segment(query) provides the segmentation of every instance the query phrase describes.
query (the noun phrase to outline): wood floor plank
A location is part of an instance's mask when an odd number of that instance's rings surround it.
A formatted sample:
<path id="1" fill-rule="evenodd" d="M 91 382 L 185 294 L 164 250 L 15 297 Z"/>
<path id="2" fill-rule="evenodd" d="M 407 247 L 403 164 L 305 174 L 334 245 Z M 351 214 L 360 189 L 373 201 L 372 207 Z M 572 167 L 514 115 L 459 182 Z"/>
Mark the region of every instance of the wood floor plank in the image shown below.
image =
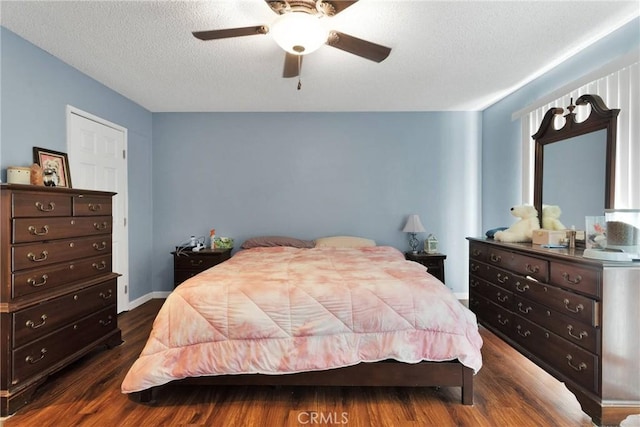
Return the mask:
<path id="1" fill-rule="evenodd" d="M 484 366 L 475 378 L 474 406 L 465 406 L 460 403 L 461 396 L 459 388 L 273 387 L 232 387 L 172 386 L 161 388 L 151 404 L 136 403 L 120 392 L 120 385 L 127 371 L 143 348 L 162 300 L 153 300 L 118 317 L 125 343 L 113 349 L 95 351 L 51 377 L 36 393 L 34 400 L 11 417 L 2 420 L 3 426 L 121 426 L 128 427 L 193 425 L 214 426 L 261 426 L 344 425 L 360 427 L 379 426 L 468 426 L 472 427 L 517 426 L 551 426 L 592 427 L 591 419 L 582 412 L 576 398 L 560 383 L 482 327 Z M 315 416 L 316 424 L 310 423 Z"/>

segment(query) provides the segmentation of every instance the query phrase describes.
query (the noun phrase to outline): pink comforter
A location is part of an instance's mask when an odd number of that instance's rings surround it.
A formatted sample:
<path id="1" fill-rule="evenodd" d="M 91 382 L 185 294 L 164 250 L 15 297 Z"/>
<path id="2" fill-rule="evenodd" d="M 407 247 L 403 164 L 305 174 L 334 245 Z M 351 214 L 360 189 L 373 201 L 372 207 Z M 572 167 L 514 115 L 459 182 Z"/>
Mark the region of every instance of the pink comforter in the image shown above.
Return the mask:
<path id="1" fill-rule="evenodd" d="M 145 347 L 123 381 L 122 392 L 129 393 L 164 384 L 175 379 L 212 375 L 249 373 L 280 374 L 327 369 L 392 358 L 402 362 L 458 360 L 477 372 L 482 364 L 480 349 L 482 345 L 474 314 L 458 302 L 449 289 L 415 262 L 405 261 L 403 254 L 391 247 L 378 246 L 358 249 L 336 248 L 297 249 L 289 247 L 259 248 L 241 251 L 229 260 L 182 283 L 167 299 L 154 322 L 151 334 Z"/>

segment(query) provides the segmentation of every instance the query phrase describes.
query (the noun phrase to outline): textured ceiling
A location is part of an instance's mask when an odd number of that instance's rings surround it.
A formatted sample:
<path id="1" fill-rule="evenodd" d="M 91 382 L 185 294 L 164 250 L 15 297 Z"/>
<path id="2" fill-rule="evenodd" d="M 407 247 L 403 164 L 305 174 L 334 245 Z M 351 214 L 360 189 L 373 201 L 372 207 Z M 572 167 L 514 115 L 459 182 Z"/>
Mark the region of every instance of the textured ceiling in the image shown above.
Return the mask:
<path id="1" fill-rule="evenodd" d="M 226 1 L 1 1 L 0 18 L 3 26 L 107 86 L 153 112 L 208 111 L 414 111 L 481 110 L 577 51 L 637 16 L 640 11 L 639 1 L 397 1 L 361 0 L 328 21 L 330 28 L 393 48 L 390 55 L 383 63 L 376 63 L 327 46 L 305 57 L 302 70 L 302 90 L 296 90 L 297 79 L 282 79 L 284 54 L 268 34 L 205 42 L 194 38 L 190 31 L 272 24 L 276 16 L 263 0 Z"/>

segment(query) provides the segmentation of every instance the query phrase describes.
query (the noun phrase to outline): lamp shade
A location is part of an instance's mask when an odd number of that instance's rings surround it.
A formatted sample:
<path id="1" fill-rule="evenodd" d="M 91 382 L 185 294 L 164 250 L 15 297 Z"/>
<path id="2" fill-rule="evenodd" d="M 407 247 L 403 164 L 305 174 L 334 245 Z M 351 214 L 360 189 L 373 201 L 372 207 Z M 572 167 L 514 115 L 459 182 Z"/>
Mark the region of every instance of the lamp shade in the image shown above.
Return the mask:
<path id="1" fill-rule="evenodd" d="M 415 214 L 411 214 L 408 218 L 406 223 L 402 231 L 410 233 L 418 233 L 426 231 L 424 227 L 421 222 L 419 215 Z"/>
<path id="2" fill-rule="evenodd" d="M 310 53 L 316 50 L 326 42 L 328 37 L 328 32 L 323 26 L 319 18 L 304 12 L 290 12 L 282 15 L 276 20 L 272 26 L 270 33 L 278 45 L 287 52 L 298 55 L 302 55 Z"/>

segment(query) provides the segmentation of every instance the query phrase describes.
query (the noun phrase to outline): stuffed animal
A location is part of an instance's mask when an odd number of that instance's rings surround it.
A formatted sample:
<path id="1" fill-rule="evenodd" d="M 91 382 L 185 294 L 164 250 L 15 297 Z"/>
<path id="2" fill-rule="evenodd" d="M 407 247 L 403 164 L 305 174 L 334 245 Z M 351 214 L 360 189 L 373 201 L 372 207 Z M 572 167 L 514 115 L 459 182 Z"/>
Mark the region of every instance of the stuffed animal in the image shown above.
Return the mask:
<path id="1" fill-rule="evenodd" d="M 542 228 L 549 230 L 566 230 L 566 228 L 559 219 L 562 212 L 559 206 L 555 205 L 544 205 L 542 211 Z"/>
<path id="2" fill-rule="evenodd" d="M 519 205 L 511 208 L 511 215 L 521 219 L 505 230 L 496 232 L 494 236 L 495 240 L 506 242 L 530 242 L 532 239 L 532 232 L 540 228 L 537 210 L 532 205 Z"/>
<path id="3" fill-rule="evenodd" d="M 39 164 L 34 163 L 30 168 L 31 173 L 30 174 L 30 181 L 31 185 L 36 185 L 40 186 L 44 185 L 43 180 L 43 171 Z"/>

